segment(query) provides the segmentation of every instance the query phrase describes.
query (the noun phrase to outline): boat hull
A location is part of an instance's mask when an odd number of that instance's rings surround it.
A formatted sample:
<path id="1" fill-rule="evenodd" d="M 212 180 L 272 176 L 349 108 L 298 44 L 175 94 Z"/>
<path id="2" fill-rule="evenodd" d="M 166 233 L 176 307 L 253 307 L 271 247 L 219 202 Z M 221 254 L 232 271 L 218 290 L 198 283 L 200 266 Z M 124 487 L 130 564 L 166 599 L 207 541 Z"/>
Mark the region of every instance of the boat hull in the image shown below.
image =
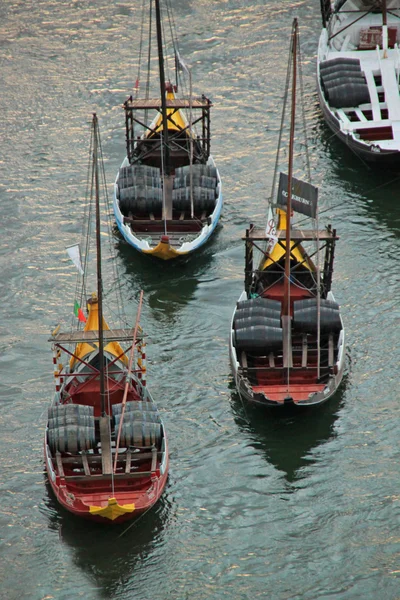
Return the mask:
<path id="1" fill-rule="evenodd" d="M 285 384 L 277 385 L 252 385 L 248 379 L 241 374 L 241 370 L 234 343 L 234 323 L 235 309 L 231 322 L 229 345 L 230 364 L 238 393 L 245 400 L 254 405 L 279 411 L 290 409 L 301 410 L 322 405 L 330 399 L 336 392 L 343 378 L 345 362 L 345 334 L 343 326 L 339 338 L 339 343 L 338 357 L 332 374 L 326 382 L 322 383 L 294 384 L 289 387 Z M 239 298 L 238 302 L 245 300 L 247 296 L 244 291 Z M 328 298 L 334 302 L 334 296 L 330 291 Z"/>
<path id="2" fill-rule="evenodd" d="M 343 19 L 354 20 L 354 24 L 336 21 L 336 15 L 332 14 L 329 25 L 330 41 L 328 41 L 328 30 L 323 28 L 319 42 L 317 64 L 317 88 L 319 101 L 324 119 L 331 130 L 350 150 L 364 162 L 377 165 L 383 164 L 395 168 L 400 165 L 400 143 L 398 117 L 400 109 L 399 91 L 393 83 L 397 76 L 396 64 L 398 59 L 395 48 L 391 47 L 384 51 L 358 49 L 354 43 L 350 48 L 346 41 L 338 43 L 336 35 L 341 34 L 355 41 L 355 36 L 362 25 L 343 5 L 339 14 L 343 11 Z M 337 74 L 337 81 L 350 87 L 359 83 L 363 76 L 371 102 L 361 100 L 352 107 L 335 108 L 329 104 L 323 90 L 321 76 L 321 66 L 325 61 L 338 60 L 359 61 L 360 73 L 353 76 L 348 70 L 345 75 Z M 371 14 L 365 25 L 373 28 L 383 16 L 378 14 Z M 388 25 L 393 26 L 396 22 L 396 15 L 393 15 Z"/>
<path id="3" fill-rule="evenodd" d="M 49 482 L 58 503 L 69 512 L 80 518 L 108 525 L 113 525 L 136 519 L 155 505 L 162 495 L 168 479 L 169 462 L 167 441 L 165 437 L 165 459 L 161 468 L 142 489 L 129 492 L 117 490 L 120 483 L 115 485 L 114 491 L 112 491 L 111 477 L 108 481 L 103 481 L 103 489 L 99 491 L 81 490 L 85 483 L 81 483 L 79 492 L 64 479 L 57 474 L 53 467 L 47 440 L 47 431 L 44 442 L 44 459 Z M 86 478 L 88 486 L 93 484 L 94 476 Z"/>
<path id="4" fill-rule="evenodd" d="M 378 166 L 383 165 L 395 168 L 400 167 L 400 150 L 383 150 L 376 144 L 367 144 L 358 142 L 351 134 L 342 131 L 339 121 L 334 115 L 327 104 L 323 95 L 319 79 L 317 76 L 317 90 L 320 105 L 325 122 L 338 139 L 342 142 L 358 157 L 364 162 Z"/>
<path id="5" fill-rule="evenodd" d="M 167 230 L 166 234 L 160 234 L 159 239 L 156 244 L 149 244 L 148 240 L 138 237 L 132 230 L 129 224 L 124 222 L 124 217 L 120 209 L 117 196 L 118 188 L 118 175 L 114 183 L 114 191 L 113 206 L 116 223 L 121 234 L 127 243 L 136 250 L 144 254 L 150 255 L 162 260 L 169 260 L 188 255 L 203 246 L 210 238 L 218 224 L 223 205 L 222 181 L 217 169 L 218 194 L 214 210 L 207 222 L 202 228 L 194 239 L 190 241 L 184 241 L 185 231 L 182 231 L 182 242 L 179 246 L 171 245 Z M 208 165 L 215 167 L 214 159 L 210 155 Z M 129 165 L 129 161 L 126 157 L 121 165 L 121 168 Z"/>

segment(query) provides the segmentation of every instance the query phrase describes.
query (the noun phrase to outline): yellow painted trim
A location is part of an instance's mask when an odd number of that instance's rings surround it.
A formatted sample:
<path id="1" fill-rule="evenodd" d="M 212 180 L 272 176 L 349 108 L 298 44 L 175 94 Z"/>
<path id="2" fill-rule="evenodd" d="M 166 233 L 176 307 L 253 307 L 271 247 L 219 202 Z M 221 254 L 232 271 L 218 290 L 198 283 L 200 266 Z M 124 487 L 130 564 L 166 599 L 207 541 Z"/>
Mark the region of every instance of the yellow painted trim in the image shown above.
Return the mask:
<path id="1" fill-rule="evenodd" d="M 167 109 L 167 122 L 168 126 L 168 130 L 175 131 L 184 130 L 188 125 L 187 121 L 184 115 L 181 110 L 171 109 Z M 163 118 L 161 113 L 152 129 L 156 132 L 163 130 Z M 166 93 L 166 100 L 175 100 L 175 93 L 172 91 Z M 172 116 L 174 123 L 168 119 L 169 116 Z M 151 132 L 147 137 L 150 137 L 154 134 Z M 186 133 L 189 136 L 188 130 Z"/>
<path id="2" fill-rule="evenodd" d="M 89 314 L 83 331 L 98 331 L 99 320 L 97 296 L 96 294 L 92 294 L 91 303 L 88 303 Z M 74 355 L 82 359 L 88 354 L 93 351 L 98 344 L 97 341 L 91 344 L 83 342 L 76 345 Z M 105 346 L 104 350 L 117 357 L 118 356 L 123 355 L 120 360 L 127 364 L 127 357 L 123 354 L 123 350 L 118 342 L 111 342 Z M 109 330 L 109 327 L 103 316 L 103 330 Z M 70 368 L 72 369 L 76 361 L 75 357 L 70 358 Z"/>
<path id="3" fill-rule="evenodd" d="M 135 509 L 135 504 L 119 505 L 116 498 L 109 498 L 107 506 L 103 507 L 95 506 L 90 506 L 89 509 L 90 514 L 104 517 L 113 520 L 127 513 L 133 512 Z"/>
<path id="4" fill-rule="evenodd" d="M 160 240 L 160 242 L 153 248 L 149 250 L 143 250 L 143 253 L 149 254 L 154 256 L 163 260 L 169 260 L 188 253 L 186 252 L 178 252 L 170 246 L 169 242 Z"/>
<path id="5" fill-rule="evenodd" d="M 286 250 L 286 243 L 282 243 L 284 245 L 276 244 L 271 254 L 271 258 L 267 258 L 261 265 L 261 271 L 272 265 L 274 262 L 278 262 L 285 254 Z M 298 262 L 303 262 L 304 266 L 312 272 L 315 272 L 315 266 L 301 245 L 298 245 L 291 253 Z M 277 212 L 279 217 L 277 231 L 286 230 L 286 211 L 277 208 Z M 295 247 L 295 242 L 291 242 L 291 248 Z"/>

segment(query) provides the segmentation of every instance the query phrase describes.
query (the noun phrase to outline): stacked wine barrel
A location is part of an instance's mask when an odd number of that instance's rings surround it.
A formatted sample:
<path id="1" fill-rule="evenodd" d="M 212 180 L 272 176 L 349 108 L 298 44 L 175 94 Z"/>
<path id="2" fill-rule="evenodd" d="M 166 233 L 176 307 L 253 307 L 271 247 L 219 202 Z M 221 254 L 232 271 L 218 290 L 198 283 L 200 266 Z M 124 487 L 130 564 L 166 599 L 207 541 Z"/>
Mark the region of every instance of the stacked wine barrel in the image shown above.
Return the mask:
<path id="1" fill-rule="evenodd" d="M 237 349 L 255 355 L 265 355 L 272 351 L 281 349 L 283 344 L 283 334 L 281 324 L 281 302 L 260 297 L 238 302 L 234 317 L 233 325 L 234 333 L 234 344 Z"/>
<path id="2" fill-rule="evenodd" d="M 120 442 L 121 447 L 150 447 L 154 446 L 158 448 L 161 444 L 162 432 L 161 420 L 155 404 L 152 402 L 136 401 L 126 402 L 123 422 L 122 424 Z M 113 413 L 115 420 L 115 431 L 119 429 L 122 411 L 122 404 L 113 405 Z"/>
<path id="3" fill-rule="evenodd" d="M 48 409 L 48 440 L 51 451 L 54 452 L 70 453 L 74 454 L 80 451 L 85 451 L 95 447 L 95 426 L 93 408 L 92 406 L 85 406 L 70 404 L 65 405 L 57 405 L 53 406 Z"/>
<path id="4" fill-rule="evenodd" d="M 370 97 L 367 83 L 361 70 L 360 61 L 357 59 L 342 57 L 331 60 L 322 62 L 320 66 L 321 85 L 326 99 L 330 106 L 336 108 L 351 107 L 355 107 L 365 103 L 370 103 Z"/>
<path id="5" fill-rule="evenodd" d="M 157 167 L 136 164 L 122 167 L 119 172 L 118 185 L 119 205 L 122 213 L 127 216 L 130 214 L 137 215 L 143 215 L 151 213 L 161 213 L 162 209 L 162 185 L 160 171 Z"/>
<path id="6" fill-rule="evenodd" d="M 187 212 L 191 212 L 191 181 L 193 188 L 193 206 L 196 213 L 203 212 L 210 213 L 214 210 L 217 194 L 217 172 L 215 167 L 202 164 L 194 164 L 192 167 L 188 166 L 177 168 L 175 174 L 172 197 L 173 201 L 173 208 L 178 211 Z M 192 173 L 189 172 L 192 168 Z"/>
<path id="7" fill-rule="evenodd" d="M 317 298 L 309 298 L 309 299 L 293 301 L 293 327 L 295 331 L 306 333 L 317 333 L 318 324 Z M 332 333 L 339 333 L 342 328 L 342 324 L 340 316 L 339 306 L 336 302 L 325 299 L 320 299 L 320 328 L 321 334 Z"/>

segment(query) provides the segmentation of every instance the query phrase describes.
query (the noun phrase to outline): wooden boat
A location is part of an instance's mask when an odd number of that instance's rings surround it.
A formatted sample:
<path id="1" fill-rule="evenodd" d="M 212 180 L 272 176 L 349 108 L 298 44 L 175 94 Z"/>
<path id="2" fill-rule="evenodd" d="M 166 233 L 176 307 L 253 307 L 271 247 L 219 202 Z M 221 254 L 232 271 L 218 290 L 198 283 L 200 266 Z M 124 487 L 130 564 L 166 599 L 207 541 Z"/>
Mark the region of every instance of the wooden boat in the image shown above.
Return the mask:
<path id="1" fill-rule="evenodd" d="M 114 186 L 114 213 L 119 230 L 127 242 L 138 251 L 166 260 L 189 254 L 204 244 L 214 231 L 219 219 L 223 204 L 221 179 L 210 151 L 210 117 L 211 101 L 205 96 L 193 97 L 191 72 L 177 51 L 175 57 L 177 78 L 181 70 L 189 76 L 189 97 L 177 97 L 177 84 L 165 80 L 162 30 L 160 0 L 155 0 L 159 70 L 160 98 L 150 98 L 147 90 L 146 98 L 138 98 L 137 93 L 124 103 L 127 153 L 116 178 Z M 152 111 L 157 113 L 149 125 L 147 117 Z M 196 135 L 195 125 L 200 127 L 201 134 Z M 150 9 L 150 24 L 153 3 L 149 1 Z M 149 90 L 149 80 L 145 88 Z"/>
<path id="2" fill-rule="evenodd" d="M 332 6 L 329 0 L 321 0 L 323 27 L 319 42 L 317 68 L 317 80 L 319 100 L 326 122 L 335 134 L 364 161 L 394 165 L 400 164 L 400 112 L 399 73 L 400 63 L 398 43 L 400 39 L 400 2 L 396 0 L 337 0 Z"/>
<path id="3" fill-rule="evenodd" d="M 49 408 L 44 444 L 45 463 L 50 484 L 59 503 L 75 515 L 106 523 L 118 523 L 135 517 L 152 507 L 162 494 L 168 475 L 168 452 L 166 435 L 159 413 L 146 384 L 145 344 L 139 322 L 142 294 L 134 329 L 111 329 L 104 316 L 103 285 L 101 262 L 98 152 L 99 146 L 98 122 L 95 114 L 93 120 L 91 153 L 93 157 L 90 199 L 96 198 L 96 210 L 90 208 L 89 216 L 95 213 L 97 261 L 97 291 L 87 301 L 87 317 L 76 301 L 77 326 L 73 331 L 60 332 L 60 326 L 55 329 L 51 337 L 56 386 L 54 400 Z M 77 266 L 84 291 L 89 275 L 87 269 L 88 245 L 83 269 L 78 245 L 69 249 L 69 254 Z M 88 240 L 93 226 L 88 218 Z"/>
<path id="4" fill-rule="evenodd" d="M 248 401 L 266 407 L 307 407 L 321 404 L 333 395 L 342 380 L 345 354 L 344 330 L 339 308 L 331 290 L 335 244 L 337 239 L 336 231 L 329 226 L 323 232 L 313 228 L 307 229 L 294 228 L 292 210 L 312 218 L 317 217 L 317 188 L 293 177 L 293 154 L 296 101 L 296 70 L 298 38 L 297 23 L 295 19 L 293 26 L 290 61 L 292 59 L 291 90 L 292 95 L 288 175 L 281 172 L 276 206 L 277 226 L 270 207 L 267 229 L 250 225 L 245 236 L 245 288 L 240 296 L 232 317 L 230 333 L 230 354 L 231 366 L 239 394 Z M 322 270 L 319 265 L 321 250 L 325 250 Z M 261 260 L 254 260 L 258 251 Z M 312 253 L 306 248 L 313 244 Z M 317 256 L 317 264 L 312 260 Z"/>

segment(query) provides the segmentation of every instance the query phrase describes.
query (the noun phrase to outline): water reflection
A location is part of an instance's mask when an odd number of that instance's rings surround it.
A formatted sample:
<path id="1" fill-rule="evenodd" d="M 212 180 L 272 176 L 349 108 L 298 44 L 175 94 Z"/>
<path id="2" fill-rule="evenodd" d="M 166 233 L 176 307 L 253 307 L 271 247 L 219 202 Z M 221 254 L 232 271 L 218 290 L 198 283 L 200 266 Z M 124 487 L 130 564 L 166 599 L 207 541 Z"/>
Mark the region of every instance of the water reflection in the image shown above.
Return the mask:
<path id="1" fill-rule="evenodd" d="M 396 236 L 400 236 L 400 207 L 397 199 L 400 180 L 400 171 L 378 168 L 363 162 L 324 127 L 320 125 L 316 129 L 316 134 L 320 136 L 320 140 L 324 148 L 325 156 L 329 158 L 331 169 L 325 173 L 327 182 L 334 186 L 336 190 L 341 188 L 348 196 L 347 200 L 349 204 L 354 203 L 355 215 L 357 210 L 357 204 L 361 203 L 363 208 L 368 214 L 391 230 Z"/>
<path id="2" fill-rule="evenodd" d="M 241 400 L 236 390 L 231 393 L 231 403 L 235 420 L 240 430 L 249 437 L 251 446 L 265 455 L 268 461 L 283 473 L 287 482 L 292 483 L 304 476 L 302 468 L 316 461 L 314 450 L 319 446 L 334 438 L 336 434 L 334 426 L 346 392 L 346 375 L 339 390 L 325 405 L 318 408 L 310 409 L 305 412 L 279 415 L 271 411 L 252 406 Z"/>
<path id="3" fill-rule="evenodd" d="M 122 263 L 128 292 L 125 298 L 136 297 L 142 288 L 147 302 L 157 320 L 166 319 L 173 322 L 176 315 L 181 309 L 193 299 L 201 277 L 211 270 L 215 252 L 217 240 L 221 227 L 218 227 L 209 243 L 204 247 L 200 249 L 194 254 L 169 261 L 162 261 L 151 256 L 146 256 L 134 250 L 123 241 L 119 240 L 116 245 L 117 251 Z"/>
<path id="4" fill-rule="evenodd" d="M 154 548 L 162 546 L 164 542 L 164 533 L 171 516 L 171 512 L 167 492 L 163 495 L 157 505 L 146 514 L 134 521 L 119 525 L 109 526 L 89 522 L 72 515 L 58 504 L 48 483 L 46 482 L 47 494 L 45 501 L 49 529 L 59 533 L 60 540 L 72 550 L 72 560 L 95 584 L 105 598 L 112 598 L 131 581 L 135 569 L 148 559 Z"/>

